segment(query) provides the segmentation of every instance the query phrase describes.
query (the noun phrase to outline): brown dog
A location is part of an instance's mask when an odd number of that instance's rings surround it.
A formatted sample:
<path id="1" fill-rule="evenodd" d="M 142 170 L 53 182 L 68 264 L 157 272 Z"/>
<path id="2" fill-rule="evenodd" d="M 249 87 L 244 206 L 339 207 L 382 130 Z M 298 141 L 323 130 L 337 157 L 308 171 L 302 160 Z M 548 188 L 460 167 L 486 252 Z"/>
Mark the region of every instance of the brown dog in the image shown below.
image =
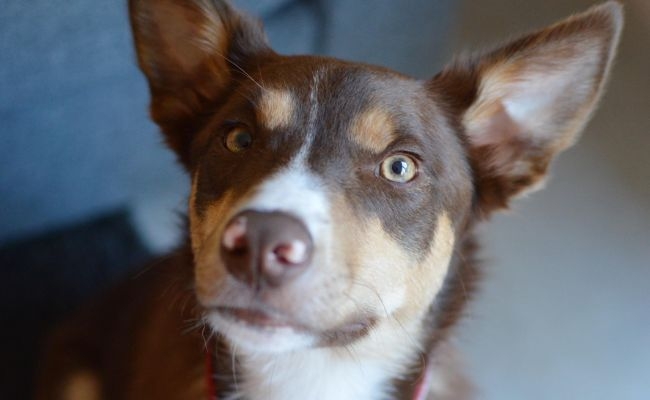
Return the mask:
<path id="1" fill-rule="evenodd" d="M 152 265 L 61 329 L 52 341 L 38 395 L 38 399 L 459 399 L 467 395 L 462 377 L 455 368 L 447 338 L 473 287 L 475 278 L 473 226 L 496 210 L 503 209 L 513 197 L 541 186 L 552 158 L 574 143 L 597 103 L 613 57 L 622 25 L 622 6 L 612 1 L 474 58 L 455 63 L 428 81 L 418 81 L 382 68 L 318 57 L 278 55 L 269 48 L 259 24 L 217 0 L 130 0 L 130 11 L 139 63 L 148 80 L 152 97 L 152 115 L 193 180 L 189 209 L 189 244 L 173 255 Z"/>

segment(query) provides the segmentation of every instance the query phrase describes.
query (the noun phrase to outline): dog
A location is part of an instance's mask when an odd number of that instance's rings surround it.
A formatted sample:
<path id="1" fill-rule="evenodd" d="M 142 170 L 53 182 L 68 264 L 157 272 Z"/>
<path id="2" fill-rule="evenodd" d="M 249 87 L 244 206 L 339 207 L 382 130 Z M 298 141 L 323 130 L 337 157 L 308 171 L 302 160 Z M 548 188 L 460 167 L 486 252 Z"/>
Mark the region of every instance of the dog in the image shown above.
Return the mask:
<path id="1" fill-rule="evenodd" d="M 495 212 L 507 208 L 512 199 L 540 188 L 554 157 L 575 142 L 599 100 L 611 66 L 623 24 L 622 5 L 611 1 L 481 54 L 453 62 L 430 80 L 416 80 L 387 69 L 324 57 L 279 55 L 269 47 L 260 23 L 220 0 L 130 0 L 129 8 L 138 62 L 150 85 L 152 117 L 191 178 L 187 244 L 169 256 L 157 261 L 82 311 L 52 336 L 37 390 L 37 399 L 253 399 L 470 399 L 470 386 L 458 364 L 450 338 L 479 277 L 473 228 Z"/>

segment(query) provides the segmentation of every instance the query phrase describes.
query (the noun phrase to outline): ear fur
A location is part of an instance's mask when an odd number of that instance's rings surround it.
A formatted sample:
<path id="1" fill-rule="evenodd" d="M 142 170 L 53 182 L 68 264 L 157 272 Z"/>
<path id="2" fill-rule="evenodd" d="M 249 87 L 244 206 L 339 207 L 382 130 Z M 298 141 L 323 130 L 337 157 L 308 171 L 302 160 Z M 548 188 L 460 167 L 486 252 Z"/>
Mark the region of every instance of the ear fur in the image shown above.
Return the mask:
<path id="1" fill-rule="evenodd" d="M 485 215 L 496 209 L 505 208 L 512 197 L 539 187 L 554 156 L 575 142 L 598 102 L 615 53 L 623 23 L 622 5 L 611 1 L 542 30 L 525 36 L 495 50 L 466 62 L 456 62 L 435 77 L 430 83 L 435 95 L 443 98 L 465 138 L 475 175 L 478 211 Z"/>
<path id="2" fill-rule="evenodd" d="M 151 117 L 161 128 L 169 145 L 177 154 L 181 162 L 188 168 L 190 163 L 190 144 L 193 136 L 202 124 L 202 112 L 206 107 L 217 103 L 227 90 L 235 76 L 243 71 L 254 58 L 272 53 L 268 46 L 260 23 L 238 13 L 225 1 L 217 0 L 129 0 L 130 16 L 139 66 L 147 78 L 151 94 Z"/>

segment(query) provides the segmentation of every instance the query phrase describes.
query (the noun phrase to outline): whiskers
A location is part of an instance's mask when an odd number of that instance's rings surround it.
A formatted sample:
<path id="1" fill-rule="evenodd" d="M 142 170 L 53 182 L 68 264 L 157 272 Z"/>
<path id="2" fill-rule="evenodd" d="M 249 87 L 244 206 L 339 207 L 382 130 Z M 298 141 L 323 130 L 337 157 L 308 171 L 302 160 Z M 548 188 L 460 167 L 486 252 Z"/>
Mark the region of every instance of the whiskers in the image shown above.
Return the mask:
<path id="1" fill-rule="evenodd" d="M 234 387 L 236 393 L 240 392 L 238 379 L 237 366 L 237 353 L 238 349 L 236 344 L 232 344 L 230 350 L 231 356 L 230 360 L 231 364 L 231 374 Z"/>
<path id="2" fill-rule="evenodd" d="M 415 349 L 422 350 L 422 345 L 404 325 L 398 318 L 394 313 L 390 313 L 381 295 L 377 289 L 372 285 L 362 281 L 358 279 L 353 279 L 352 282 L 353 285 L 360 286 L 371 291 L 375 296 L 383 308 L 385 317 L 394 321 L 399 328 L 404 334 L 404 336 Z M 420 356 L 422 364 L 427 363 L 420 351 Z M 358 301 L 357 301 L 347 294 L 348 298 L 354 302 L 359 306 Z"/>
<path id="3" fill-rule="evenodd" d="M 229 64 L 238 71 L 245 77 L 255 84 L 258 87 L 264 91 L 268 91 L 267 90 L 261 83 L 256 80 L 238 64 L 230 58 L 222 53 L 218 51 L 214 51 L 215 54 L 221 57 Z"/>
<path id="4" fill-rule="evenodd" d="M 182 322 L 187 326 L 180 333 L 185 336 L 201 329 L 205 329 L 206 324 L 203 318 L 188 318 Z M 203 333 L 202 331 L 202 336 L 204 336 Z M 205 343 L 205 337 L 204 340 Z"/>

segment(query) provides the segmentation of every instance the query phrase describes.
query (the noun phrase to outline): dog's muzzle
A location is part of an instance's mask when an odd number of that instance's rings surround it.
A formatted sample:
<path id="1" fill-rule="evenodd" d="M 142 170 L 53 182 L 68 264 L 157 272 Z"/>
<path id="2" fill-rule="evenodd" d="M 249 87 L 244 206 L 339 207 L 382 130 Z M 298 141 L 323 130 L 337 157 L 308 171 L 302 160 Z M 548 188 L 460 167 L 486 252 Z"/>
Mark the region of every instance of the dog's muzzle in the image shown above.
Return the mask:
<path id="1" fill-rule="evenodd" d="M 286 213 L 280 212 L 264 212 L 248 210 L 236 215 L 229 221 L 222 236 L 220 253 L 223 261 L 228 271 L 232 276 L 248 285 L 256 291 L 276 288 L 285 285 L 304 272 L 311 262 L 313 251 L 313 241 L 305 225 L 298 219 Z"/>

